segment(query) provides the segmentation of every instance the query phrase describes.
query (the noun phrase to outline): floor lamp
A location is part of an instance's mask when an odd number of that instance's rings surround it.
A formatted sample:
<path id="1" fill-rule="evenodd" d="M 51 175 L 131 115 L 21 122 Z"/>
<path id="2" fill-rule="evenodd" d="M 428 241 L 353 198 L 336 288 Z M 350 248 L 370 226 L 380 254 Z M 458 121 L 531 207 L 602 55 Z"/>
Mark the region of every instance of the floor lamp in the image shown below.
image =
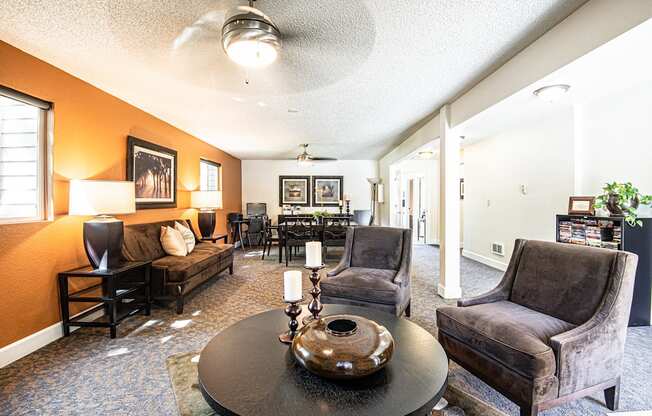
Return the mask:
<path id="1" fill-rule="evenodd" d="M 384 200 L 384 194 L 382 185 L 381 181 L 383 180 L 380 178 L 367 178 L 367 179 L 371 186 L 371 216 L 370 220 L 369 225 L 374 225 L 376 218 L 376 213 L 377 203 L 382 203 Z"/>

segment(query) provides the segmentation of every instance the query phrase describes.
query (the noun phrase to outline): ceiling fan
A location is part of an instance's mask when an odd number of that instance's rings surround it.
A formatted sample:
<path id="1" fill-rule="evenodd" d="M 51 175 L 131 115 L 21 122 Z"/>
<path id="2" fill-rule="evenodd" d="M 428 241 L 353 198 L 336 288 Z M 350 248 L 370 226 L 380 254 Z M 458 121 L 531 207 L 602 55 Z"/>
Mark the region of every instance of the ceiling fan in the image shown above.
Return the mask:
<path id="1" fill-rule="evenodd" d="M 191 25 L 184 28 L 180 35 L 176 37 L 173 43 L 173 50 L 177 50 L 203 37 L 216 37 L 215 35 L 221 35 L 222 48 L 229 59 L 241 66 L 252 68 L 259 68 L 267 66 L 277 59 L 282 45 L 281 34 L 278 28 L 267 15 L 253 6 L 255 0 L 248 0 L 248 6 L 240 5 L 230 9 L 213 10 L 203 15 Z"/>
<path id="2" fill-rule="evenodd" d="M 311 155 L 307 152 L 307 148 L 310 144 L 301 144 L 300 146 L 304 150 L 296 158 L 298 165 L 303 167 L 307 167 L 311 166 L 316 162 L 321 162 L 336 161 L 338 158 L 323 157 L 319 157 Z"/>

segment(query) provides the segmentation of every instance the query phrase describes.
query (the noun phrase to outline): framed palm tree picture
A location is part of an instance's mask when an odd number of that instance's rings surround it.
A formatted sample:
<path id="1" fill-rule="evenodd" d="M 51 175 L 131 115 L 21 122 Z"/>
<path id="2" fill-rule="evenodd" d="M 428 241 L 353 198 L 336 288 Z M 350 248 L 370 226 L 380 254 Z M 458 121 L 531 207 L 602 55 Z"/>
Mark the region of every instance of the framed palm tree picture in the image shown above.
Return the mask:
<path id="1" fill-rule="evenodd" d="M 135 187 L 136 205 L 138 209 L 155 208 L 165 208 L 176 207 L 177 193 L 177 151 L 131 136 L 128 136 L 127 145 L 127 180 L 134 181 Z"/>

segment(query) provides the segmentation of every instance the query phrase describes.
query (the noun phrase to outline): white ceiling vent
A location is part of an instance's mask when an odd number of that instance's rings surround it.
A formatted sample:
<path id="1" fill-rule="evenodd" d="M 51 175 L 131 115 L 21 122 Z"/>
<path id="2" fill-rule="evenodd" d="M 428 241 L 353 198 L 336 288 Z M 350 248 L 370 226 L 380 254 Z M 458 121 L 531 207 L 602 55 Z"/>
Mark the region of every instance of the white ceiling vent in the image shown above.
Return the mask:
<path id="1" fill-rule="evenodd" d="M 491 250 L 492 254 L 500 256 L 504 256 L 504 244 L 502 243 L 493 242 L 491 245 Z"/>

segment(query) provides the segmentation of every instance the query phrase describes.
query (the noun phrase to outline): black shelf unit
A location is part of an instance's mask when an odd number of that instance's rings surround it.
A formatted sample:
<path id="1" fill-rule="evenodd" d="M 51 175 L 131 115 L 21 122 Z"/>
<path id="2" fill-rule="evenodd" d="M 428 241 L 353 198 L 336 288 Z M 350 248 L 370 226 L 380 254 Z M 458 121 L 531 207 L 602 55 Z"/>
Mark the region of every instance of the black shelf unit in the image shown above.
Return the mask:
<path id="1" fill-rule="evenodd" d="M 620 240 L 618 244 L 607 244 L 610 248 L 627 251 L 637 254 L 639 258 L 635 282 L 633 299 L 630 315 L 629 326 L 650 326 L 652 314 L 652 218 L 640 218 L 643 223 L 642 227 L 633 227 L 626 223 L 623 217 L 603 217 L 576 215 L 556 215 L 556 241 L 566 243 L 571 243 L 560 236 L 560 226 L 567 222 L 578 224 L 606 224 L 610 222 L 616 227 L 620 227 Z M 611 236 L 609 232 L 605 232 L 600 234 L 608 243 Z M 593 239 L 592 244 L 598 243 Z M 581 245 L 578 240 L 575 244 Z"/>

